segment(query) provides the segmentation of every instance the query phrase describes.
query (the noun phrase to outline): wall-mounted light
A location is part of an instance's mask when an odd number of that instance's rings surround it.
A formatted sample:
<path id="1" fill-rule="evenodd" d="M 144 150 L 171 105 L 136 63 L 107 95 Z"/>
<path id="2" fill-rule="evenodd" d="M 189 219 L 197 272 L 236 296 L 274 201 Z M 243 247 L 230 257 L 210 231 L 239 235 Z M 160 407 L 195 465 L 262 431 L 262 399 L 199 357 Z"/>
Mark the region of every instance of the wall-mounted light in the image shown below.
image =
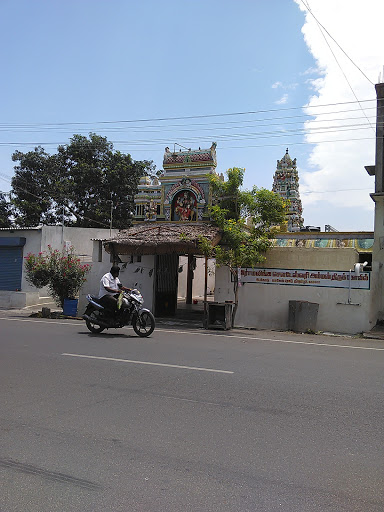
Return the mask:
<path id="1" fill-rule="evenodd" d="M 355 263 L 354 267 L 354 271 L 355 275 L 359 275 L 364 269 L 364 267 L 369 263 L 366 261 L 363 263 Z"/>
<path id="2" fill-rule="evenodd" d="M 351 286 L 352 272 L 354 272 L 355 275 L 359 275 L 364 269 L 364 267 L 369 263 L 366 261 L 363 263 L 356 263 L 355 262 L 353 271 L 352 270 L 351 268 L 349 271 L 349 287 L 348 300 L 348 304 L 351 304 Z"/>

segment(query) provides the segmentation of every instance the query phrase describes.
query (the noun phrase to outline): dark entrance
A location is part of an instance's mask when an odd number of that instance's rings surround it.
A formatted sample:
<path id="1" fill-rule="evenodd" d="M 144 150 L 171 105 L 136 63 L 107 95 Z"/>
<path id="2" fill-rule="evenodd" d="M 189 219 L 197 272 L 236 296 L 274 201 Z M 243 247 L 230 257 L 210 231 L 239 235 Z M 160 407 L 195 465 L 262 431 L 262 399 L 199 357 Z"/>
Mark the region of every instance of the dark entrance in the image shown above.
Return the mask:
<path id="1" fill-rule="evenodd" d="M 21 286 L 23 262 L 23 247 L 26 241 L 25 237 L 5 237 L 0 239 L 0 266 L 1 270 L 0 275 L 0 290 L 18 291 L 21 290 Z"/>
<path id="2" fill-rule="evenodd" d="M 178 264 L 179 258 L 177 254 L 166 254 L 156 256 L 156 269 L 155 292 L 155 316 L 174 316 L 176 312 L 177 306 L 178 270 Z"/>

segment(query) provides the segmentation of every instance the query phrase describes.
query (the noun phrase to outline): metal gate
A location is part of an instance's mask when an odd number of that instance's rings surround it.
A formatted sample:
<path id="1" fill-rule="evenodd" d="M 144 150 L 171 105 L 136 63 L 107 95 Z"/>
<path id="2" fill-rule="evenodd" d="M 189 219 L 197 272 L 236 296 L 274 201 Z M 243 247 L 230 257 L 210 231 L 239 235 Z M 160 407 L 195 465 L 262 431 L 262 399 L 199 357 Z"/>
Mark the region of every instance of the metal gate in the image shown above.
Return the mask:
<path id="1" fill-rule="evenodd" d="M 179 258 L 177 254 L 166 254 L 156 256 L 156 270 L 155 293 L 155 316 L 171 316 L 175 315 L 177 307 L 178 272 L 178 266 Z"/>
<path id="2" fill-rule="evenodd" d="M 22 252 L 22 247 L 0 247 L 0 290 L 18 291 L 21 290 L 22 268 L 23 259 Z"/>

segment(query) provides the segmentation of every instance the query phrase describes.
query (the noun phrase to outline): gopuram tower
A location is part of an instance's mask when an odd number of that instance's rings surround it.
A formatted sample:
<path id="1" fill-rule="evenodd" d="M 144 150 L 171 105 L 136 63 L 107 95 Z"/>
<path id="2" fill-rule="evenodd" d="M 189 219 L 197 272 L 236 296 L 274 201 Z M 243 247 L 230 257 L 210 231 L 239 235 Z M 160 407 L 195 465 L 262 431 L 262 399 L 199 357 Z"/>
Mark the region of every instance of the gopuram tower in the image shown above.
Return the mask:
<path id="1" fill-rule="evenodd" d="M 277 167 L 274 175 L 273 188 L 272 187 L 273 192 L 278 193 L 285 201 L 289 202 L 289 207 L 287 216 L 288 220 L 288 231 L 299 231 L 303 224 L 304 220 L 302 216 L 302 205 L 299 192 L 299 178 L 296 166 L 296 157 L 293 161 L 288 152 L 288 147 L 285 154 L 281 160 L 277 160 Z"/>

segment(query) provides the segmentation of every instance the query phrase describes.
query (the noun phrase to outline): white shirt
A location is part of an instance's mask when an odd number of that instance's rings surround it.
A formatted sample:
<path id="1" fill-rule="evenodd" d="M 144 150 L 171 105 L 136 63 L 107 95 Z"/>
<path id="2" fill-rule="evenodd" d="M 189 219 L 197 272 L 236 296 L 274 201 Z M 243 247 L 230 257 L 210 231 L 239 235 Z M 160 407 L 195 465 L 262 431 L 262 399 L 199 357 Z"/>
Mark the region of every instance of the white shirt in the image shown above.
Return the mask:
<path id="1" fill-rule="evenodd" d="M 105 287 L 111 288 L 115 290 L 119 289 L 118 285 L 121 283 L 118 277 L 114 278 L 110 272 L 109 272 L 102 277 L 100 281 L 100 286 L 98 298 L 100 298 L 106 295 L 115 295 L 117 292 L 112 293 L 106 290 Z"/>

